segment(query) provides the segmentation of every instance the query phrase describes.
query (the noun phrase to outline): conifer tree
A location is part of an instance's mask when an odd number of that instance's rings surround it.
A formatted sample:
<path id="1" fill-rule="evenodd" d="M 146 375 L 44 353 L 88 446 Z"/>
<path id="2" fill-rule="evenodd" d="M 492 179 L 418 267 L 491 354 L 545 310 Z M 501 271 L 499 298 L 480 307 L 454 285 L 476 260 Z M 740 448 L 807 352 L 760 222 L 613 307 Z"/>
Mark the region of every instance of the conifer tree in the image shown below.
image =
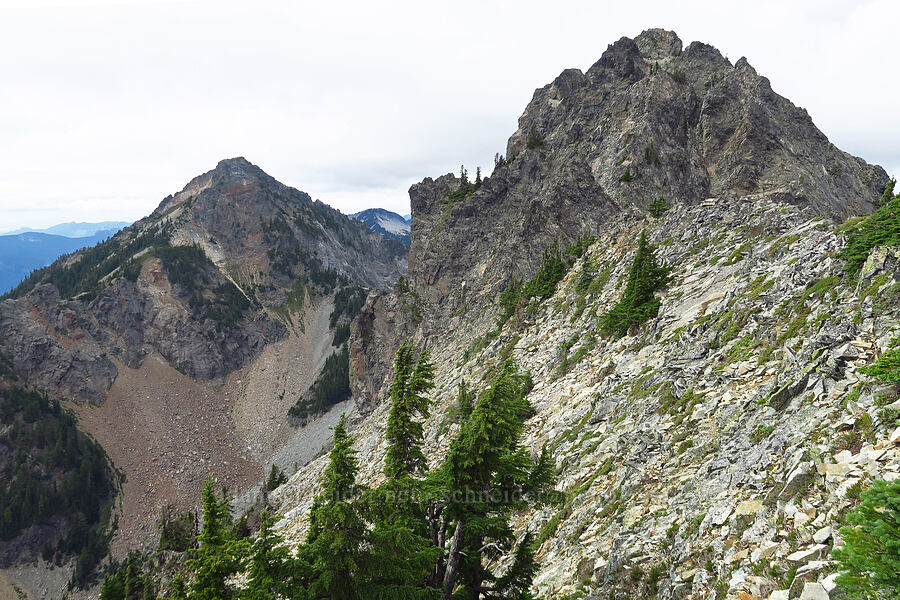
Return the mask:
<path id="1" fill-rule="evenodd" d="M 455 410 L 460 420 L 464 420 L 470 416 L 474 409 L 475 394 L 469 387 L 466 381 L 463 379 L 458 384 L 456 405 Z"/>
<path id="2" fill-rule="evenodd" d="M 354 439 L 346 430 L 346 416 L 344 414 L 334 429 L 333 447 L 322 480 L 323 492 L 314 515 L 315 529 L 311 528 L 307 554 L 313 562 L 309 593 L 314 598 L 327 598 L 331 600 L 354 600 L 359 598 L 357 572 L 366 531 L 365 524 L 358 513 L 354 501 L 359 493 L 355 480 L 358 468 L 355 452 L 352 447 Z"/>
<path id="3" fill-rule="evenodd" d="M 168 600 L 187 600 L 187 592 L 184 575 L 179 573 L 173 580 L 170 589 Z"/>
<path id="4" fill-rule="evenodd" d="M 512 564 L 504 575 L 497 579 L 494 592 L 490 595 L 490 599 L 515 600 L 536 600 L 530 590 L 533 578 L 538 569 L 538 564 L 535 560 L 533 538 L 532 533 L 526 533 L 523 539 L 519 544 Z"/>
<path id="5" fill-rule="evenodd" d="M 885 186 L 882 197 L 881 196 L 879 204 L 886 205 L 894 196 L 894 191 L 896 183 L 896 179 L 889 179 Z"/>
<path id="6" fill-rule="evenodd" d="M 250 553 L 247 563 L 247 586 L 238 593 L 240 600 L 273 600 L 277 598 L 300 598 L 304 592 L 300 584 L 302 576 L 309 576 L 301 567 L 298 561 L 283 544 L 283 538 L 273 527 L 277 520 L 265 510 L 261 515 L 259 534 L 250 547 Z"/>
<path id="7" fill-rule="evenodd" d="M 649 207 L 649 211 L 653 217 L 657 218 L 661 217 L 664 213 L 668 211 L 669 207 L 663 196 L 658 196 L 650 203 Z"/>
<path id="8" fill-rule="evenodd" d="M 616 337 L 623 337 L 632 326 L 641 324 L 658 314 L 660 300 L 655 296 L 655 292 L 667 284 L 669 269 L 658 263 L 654 249 L 647 240 L 646 231 L 641 231 L 637 252 L 629 272 L 626 288 L 620 301 L 607 313 L 601 318 L 601 328 L 604 333 Z"/>
<path id="9" fill-rule="evenodd" d="M 484 566 L 485 557 L 496 558 L 513 539 L 509 520 L 510 514 L 540 500 L 540 494 L 549 488 L 549 455 L 545 449 L 538 461 L 534 461 L 520 442 L 525 420 L 534 412 L 526 398 L 531 386 L 530 376 L 518 372 L 515 361 L 509 358 L 500 368 L 488 388 L 480 397 L 471 416 L 465 421 L 457 438 L 452 442 L 445 466 L 450 488 L 455 495 L 446 510 L 455 524 L 443 576 L 443 600 L 449 600 L 457 593 L 473 600 L 479 600 L 492 590 L 490 583 L 496 578 Z"/>
<path id="10" fill-rule="evenodd" d="M 428 416 L 429 400 L 423 395 L 433 387 L 433 370 L 428 351 L 423 351 L 416 360 L 412 344 L 406 340 L 397 351 L 390 394 L 391 408 L 385 435 L 388 444 L 385 469 L 388 479 L 382 486 L 366 494 L 365 504 L 367 517 L 373 526 L 369 536 L 370 551 L 363 561 L 364 598 L 370 599 L 423 599 L 436 597 L 437 589 L 428 587 L 425 583 L 439 552 L 427 536 L 424 500 L 419 476 L 425 472 L 425 458 L 421 449 L 423 430 L 420 419 Z"/>
<path id="11" fill-rule="evenodd" d="M 233 596 L 234 589 L 226 582 L 230 577 L 241 570 L 242 565 L 240 558 L 246 550 L 246 542 L 234 540 L 229 527 L 230 513 L 227 495 L 220 500 L 215 494 L 215 478 L 210 474 L 202 492 L 203 522 L 199 536 L 200 548 L 193 551 L 193 556 L 187 562 L 188 566 L 195 574 L 190 586 L 190 600 L 227 600 Z"/>
<path id="12" fill-rule="evenodd" d="M 270 491 L 274 490 L 287 481 L 287 475 L 273 463 L 270 470 L 266 483 L 266 490 Z"/>
<path id="13" fill-rule="evenodd" d="M 141 600 L 156 600 L 156 593 L 155 586 L 153 582 L 150 577 L 149 573 L 145 571 L 143 574 L 142 583 L 142 591 Z"/>
<path id="14" fill-rule="evenodd" d="M 900 598 L 900 479 L 890 482 L 875 480 L 870 489 L 861 493 L 861 503 L 846 518 L 853 527 L 842 527 L 840 532 L 846 544 L 833 550 L 832 555 L 842 573 L 837 577 L 837 582 L 851 597 L 895 599 Z"/>
<path id="15" fill-rule="evenodd" d="M 385 473 L 389 478 L 398 479 L 405 476 L 412 476 L 422 472 L 425 467 L 425 458 L 421 448 L 423 436 L 423 426 L 420 420 L 428 417 L 429 400 L 423 395 L 433 388 L 434 369 L 427 350 L 422 352 L 416 361 L 414 357 L 414 349 L 410 342 L 406 340 L 398 350 L 394 362 L 394 374 L 390 391 L 391 409 L 389 414 L 385 436 L 388 445 L 386 459 Z"/>

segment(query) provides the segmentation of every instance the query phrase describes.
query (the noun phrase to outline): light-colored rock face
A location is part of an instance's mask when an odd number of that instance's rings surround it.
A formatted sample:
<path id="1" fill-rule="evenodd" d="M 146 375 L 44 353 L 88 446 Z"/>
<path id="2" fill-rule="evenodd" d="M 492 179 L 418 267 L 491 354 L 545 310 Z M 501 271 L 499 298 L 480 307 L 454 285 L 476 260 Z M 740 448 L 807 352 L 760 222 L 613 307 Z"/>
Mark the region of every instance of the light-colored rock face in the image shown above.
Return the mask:
<path id="1" fill-rule="evenodd" d="M 577 262 L 550 299 L 513 317 L 495 338 L 486 335 L 495 326 L 495 311 L 460 311 L 442 335 L 425 339 L 433 351 L 437 376 L 433 414 L 426 424 L 427 451 L 432 465 L 438 465 L 458 427 L 445 416 L 461 379 L 483 388 L 483 375 L 508 352 L 535 377 L 530 399 L 538 412 L 528 421 L 526 445 L 537 452 L 545 442 L 553 448 L 558 467 L 558 488 L 569 493 L 565 504 L 522 513 L 513 519 L 518 532 L 533 531 L 540 543 L 536 591 L 555 599 L 571 593 L 645 597 L 655 588 L 660 597 L 779 598 L 828 597 L 823 584 L 834 569 L 828 561 L 830 545 L 842 543 L 837 530 L 869 481 L 899 477 L 900 461 L 896 425 L 882 422 L 887 390 L 870 383 L 856 371 L 874 358 L 898 332 L 900 288 L 890 272 L 876 269 L 860 282 L 841 279 L 841 263 L 833 255 L 843 244 L 832 223 L 763 195 L 672 208 L 659 221 L 627 213 L 605 228 L 584 258 Z M 673 267 L 672 283 L 661 294 L 660 316 L 627 338 L 611 341 L 599 336 L 597 317 L 617 300 L 642 227 L 647 229 L 661 259 Z M 276 494 L 285 518 L 280 525 L 292 544 L 303 540 L 308 509 L 325 459 L 316 460 L 301 470 Z M 355 417 L 362 482 L 376 485 L 383 465 L 386 405 Z M 587 293 L 579 293 L 576 286 L 586 267 L 597 273 Z M 644 578 L 630 578 L 633 567 L 641 568 Z"/>

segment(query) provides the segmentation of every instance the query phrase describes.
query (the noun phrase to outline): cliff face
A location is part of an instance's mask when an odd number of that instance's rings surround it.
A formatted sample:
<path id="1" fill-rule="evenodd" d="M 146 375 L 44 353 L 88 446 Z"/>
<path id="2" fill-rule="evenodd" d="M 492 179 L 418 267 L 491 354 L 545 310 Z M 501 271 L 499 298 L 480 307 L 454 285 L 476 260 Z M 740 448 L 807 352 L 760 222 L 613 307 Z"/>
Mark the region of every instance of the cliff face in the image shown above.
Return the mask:
<path id="1" fill-rule="evenodd" d="M 409 190 L 415 225 L 410 253 L 410 277 L 429 303 L 438 307 L 437 316 L 454 313 L 467 303 L 483 304 L 513 277 L 531 276 L 537 268 L 543 248 L 555 240 L 565 243 L 586 232 L 594 232 L 626 207 L 644 210 L 660 195 L 671 205 L 695 205 L 712 196 L 728 201 L 760 192 L 835 220 L 869 212 L 888 179 L 883 169 L 836 149 L 815 126 L 807 113 L 773 91 L 768 80 L 757 73 L 744 58 L 732 66 L 715 48 L 695 41 L 682 51 L 682 43 L 674 33 L 650 29 L 633 39 L 621 38 L 586 73 L 570 68 L 549 84 L 537 90 L 507 144 L 506 164 L 496 169 L 479 190 L 463 200 L 447 197 L 461 182 L 451 175 L 425 180 Z"/>
<path id="2" fill-rule="evenodd" d="M 491 367 L 512 355 L 536 382 L 528 398 L 538 411 L 527 423 L 527 444 L 537 453 L 545 442 L 554 450 L 563 504 L 517 515 L 518 537 L 529 530 L 539 542 L 536 590 L 545 598 L 657 597 L 797 598 L 808 582 L 833 590 L 829 545 L 840 543 L 839 527 L 861 489 L 875 478 L 900 478 L 900 424 L 884 406 L 900 408 L 896 395 L 856 372 L 887 348 L 900 316 L 896 250 L 876 249 L 859 281 L 846 278 L 836 254 L 845 242 L 839 220 L 870 212 L 887 179 L 884 170 L 835 149 L 802 110 L 776 94 L 743 58 L 733 66 L 712 47 L 697 42 L 684 49 L 674 33 L 655 30 L 615 42 L 586 74 L 570 69 L 536 92 L 508 143 L 506 161 L 474 191 L 450 174 L 411 187 L 413 218 L 408 284 L 368 302 L 353 332 L 355 415 L 362 483 L 379 482 L 384 463 L 385 395 L 392 354 L 403 335 L 432 350 L 437 374 L 433 411 L 425 424 L 429 466 L 439 466 L 458 427 L 450 412 L 461 379 L 482 390 Z M 660 259 L 672 267 L 671 283 L 660 293 L 660 316 L 619 341 L 602 336 L 599 319 L 618 300 L 642 229 L 647 231 Z M 545 247 L 567 243 L 585 234 L 596 238 L 547 300 L 522 298 L 513 318 L 498 326 L 497 294 L 513 279 L 534 276 Z M 308 523 L 305 517 L 327 458 L 319 458 L 300 470 L 277 494 L 285 518 L 281 526 L 291 541 L 302 541 Z M 648 205 L 662 195 L 669 211 L 652 218 Z"/>

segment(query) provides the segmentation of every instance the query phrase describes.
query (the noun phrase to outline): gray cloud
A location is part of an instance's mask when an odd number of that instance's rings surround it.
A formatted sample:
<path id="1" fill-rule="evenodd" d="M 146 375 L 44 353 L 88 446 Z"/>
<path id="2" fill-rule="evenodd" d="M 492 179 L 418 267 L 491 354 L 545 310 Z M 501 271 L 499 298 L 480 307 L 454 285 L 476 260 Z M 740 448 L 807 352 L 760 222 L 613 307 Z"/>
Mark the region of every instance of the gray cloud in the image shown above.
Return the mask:
<path id="1" fill-rule="evenodd" d="M 888 70 L 898 58 L 892 34 L 900 22 L 900 6 L 892 0 L 843 1 L 823 0 L 733 2 L 711 1 L 617 3 L 561 1 L 331 3 L 0 0 L 0 229 L 46 225 L 68 220 L 136 219 L 150 212 L 161 199 L 225 157 L 243 155 L 279 179 L 348 212 L 375 205 L 407 212 L 407 187 L 420 179 L 479 164 L 489 170 L 494 152 L 501 152 L 531 94 L 567 67 L 588 68 L 612 41 L 656 25 L 676 30 L 686 43 L 698 39 L 716 45 L 734 62 L 742 55 L 771 80 L 774 89 L 808 110 L 817 124 L 839 147 L 900 173 L 900 121 L 894 113 L 900 85 Z"/>

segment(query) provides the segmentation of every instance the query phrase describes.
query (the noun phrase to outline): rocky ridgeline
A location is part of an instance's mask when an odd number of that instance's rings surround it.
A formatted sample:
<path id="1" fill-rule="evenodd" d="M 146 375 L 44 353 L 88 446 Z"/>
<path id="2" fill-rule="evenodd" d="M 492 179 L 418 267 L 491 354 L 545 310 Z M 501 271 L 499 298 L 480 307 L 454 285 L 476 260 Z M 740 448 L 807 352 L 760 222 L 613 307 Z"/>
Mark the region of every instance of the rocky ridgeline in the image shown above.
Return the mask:
<path id="1" fill-rule="evenodd" d="M 527 443 L 537 452 L 546 441 L 555 451 L 560 485 L 569 498 L 563 504 L 517 515 L 517 532 L 533 531 L 540 544 L 536 590 L 548 597 L 643 597 L 826 598 L 835 586 L 828 551 L 841 540 L 837 529 L 870 480 L 900 478 L 900 431 L 894 421 L 900 402 L 856 372 L 887 347 L 900 317 L 900 263 L 894 252 L 875 250 L 859 281 L 845 279 L 835 253 L 842 245 L 839 229 L 807 208 L 781 203 L 776 195 L 759 194 L 734 198 L 711 198 L 693 206 L 676 206 L 657 221 L 631 209 L 610 222 L 583 258 L 576 263 L 550 299 L 521 309 L 497 334 L 494 311 L 466 310 L 450 318 L 446 336 L 432 342 L 437 374 L 434 411 L 426 426 L 430 465 L 438 465 L 459 425 L 447 416 L 461 378 L 483 389 L 483 375 L 506 356 L 512 355 L 534 376 L 535 386 L 529 397 L 538 412 L 528 423 Z M 673 267 L 672 282 L 662 293 L 661 315 L 632 336 L 615 341 L 602 338 L 597 318 L 618 299 L 641 229 L 647 228 L 661 258 Z M 294 543 L 305 535 L 305 517 L 325 458 L 307 465 L 276 493 L 286 517 L 281 526 Z M 384 402 L 365 417 L 356 415 L 363 482 L 374 485 L 380 480 L 387 407 Z"/>

